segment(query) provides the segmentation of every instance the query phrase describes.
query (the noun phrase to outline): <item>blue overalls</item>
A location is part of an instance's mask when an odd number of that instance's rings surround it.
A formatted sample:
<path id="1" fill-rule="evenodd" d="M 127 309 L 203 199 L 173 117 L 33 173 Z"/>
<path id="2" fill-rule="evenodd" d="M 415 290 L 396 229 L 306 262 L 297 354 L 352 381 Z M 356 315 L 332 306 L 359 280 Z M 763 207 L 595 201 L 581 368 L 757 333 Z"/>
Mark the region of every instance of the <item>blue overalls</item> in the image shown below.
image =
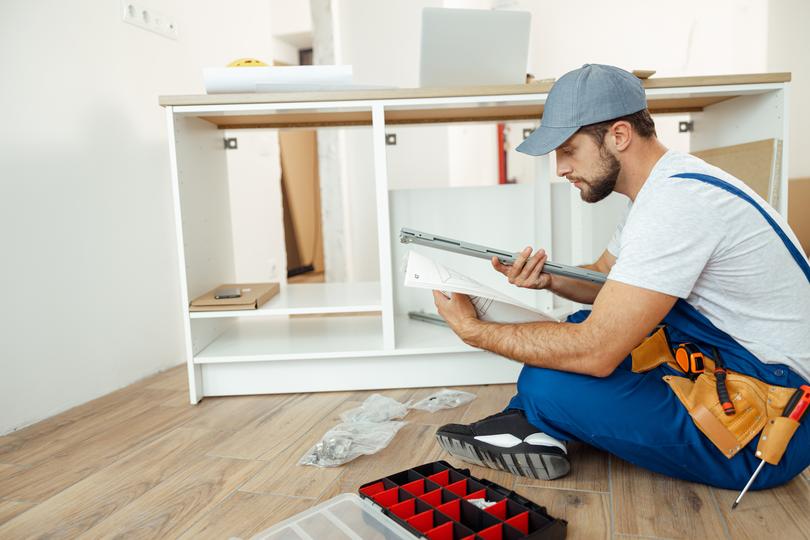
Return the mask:
<path id="1" fill-rule="evenodd" d="M 695 425 L 686 409 L 662 378 L 667 375 L 683 375 L 665 364 L 644 373 L 633 373 L 629 355 L 609 377 L 601 378 L 528 366 L 523 367 L 517 383 L 517 393 L 507 408 L 524 410 L 528 420 L 542 431 L 561 440 L 579 440 L 637 465 L 669 476 L 729 489 L 741 490 L 761 461 L 755 455 L 758 436 L 729 460 Z M 683 299 L 679 299 L 663 321 L 667 326 L 672 343 L 691 342 L 708 355 L 712 345 L 718 348 L 728 369 L 757 378 L 769 384 L 795 388 L 809 383 L 783 364 L 764 364 L 726 333 L 720 330 Z M 810 419 L 798 428 L 778 466 L 766 465 L 750 489 L 762 489 L 784 484 L 810 466 Z M 679 174 L 674 177 L 692 179 L 714 185 L 746 200 L 762 215 L 780 237 L 796 262 L 801 267 L 810 283 L 810 265 L 770 215 L 743 191 L 720 179 L 703 174 Z M 582 310 L 568 317 L 568 322 L 579 323 L 586 319 L 590 311 Z"/>

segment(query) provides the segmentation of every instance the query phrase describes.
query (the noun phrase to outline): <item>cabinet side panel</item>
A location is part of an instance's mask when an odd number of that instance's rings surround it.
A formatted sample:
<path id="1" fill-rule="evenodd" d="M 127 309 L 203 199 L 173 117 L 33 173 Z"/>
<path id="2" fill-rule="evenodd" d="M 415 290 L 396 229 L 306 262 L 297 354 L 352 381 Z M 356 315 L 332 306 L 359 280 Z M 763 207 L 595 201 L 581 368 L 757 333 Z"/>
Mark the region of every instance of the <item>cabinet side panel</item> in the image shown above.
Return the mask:
<path id="1" fill-rule="evenodd" d="M 189 301 L 220 284 L 233 281 L 235 276 L 232 231 L 226 159 L 222 133 L 211 123 L 193 117 L 175 117 L 175 131 L 177 154 L 177 169 L 179 185 L 188 293 Z"/>

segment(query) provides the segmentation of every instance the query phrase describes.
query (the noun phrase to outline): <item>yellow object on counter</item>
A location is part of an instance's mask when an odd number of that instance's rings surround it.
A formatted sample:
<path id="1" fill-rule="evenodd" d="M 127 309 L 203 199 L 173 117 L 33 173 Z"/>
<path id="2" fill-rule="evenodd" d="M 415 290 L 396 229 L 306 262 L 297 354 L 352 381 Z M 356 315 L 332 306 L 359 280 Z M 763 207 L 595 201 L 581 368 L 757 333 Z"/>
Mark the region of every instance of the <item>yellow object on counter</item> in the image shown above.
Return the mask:
<path id="1" fill-rule="evenodd" d="M 227 67 L 267 67 L 268 65 L 264 62 L 260 60 L 253 58 L 240 58 L 229 63 Z"/>

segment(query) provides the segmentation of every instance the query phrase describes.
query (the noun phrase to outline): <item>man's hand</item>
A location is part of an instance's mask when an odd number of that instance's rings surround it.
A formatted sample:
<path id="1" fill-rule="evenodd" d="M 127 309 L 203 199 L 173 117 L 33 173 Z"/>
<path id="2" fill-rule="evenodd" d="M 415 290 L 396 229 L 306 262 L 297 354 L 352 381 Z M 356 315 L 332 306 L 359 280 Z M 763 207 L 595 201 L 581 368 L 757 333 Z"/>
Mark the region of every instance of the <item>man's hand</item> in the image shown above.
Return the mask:
<path id="1" fill-rule="evenodd" d="M 467 295 L 456 293 L 451 293 L 451 298 L 449 298 L 439 291 L 433 290 L 434 301 L 439 313 L 445 320 L 451 328 L 462 340 L 466 342 L 465 336 L 469 335 L 472 325 L 479 322 L 475 308 Z"/>
<path id="2" fill-rule="evenodd" d="M 527 247 L 519 253 L 513 265 L 505 265 L 500 262 L 497 257 L 492 257 L 492 264 L 495 269 L 507 277 L 509 282 L 519 287 L 534 289 L 550 289 L 552 282 L 552 275 L 542 272 L 544 265 L 548 258 L 546 252 L 542 249 L 537 250 L 532 256 L 532 247 Z"/>

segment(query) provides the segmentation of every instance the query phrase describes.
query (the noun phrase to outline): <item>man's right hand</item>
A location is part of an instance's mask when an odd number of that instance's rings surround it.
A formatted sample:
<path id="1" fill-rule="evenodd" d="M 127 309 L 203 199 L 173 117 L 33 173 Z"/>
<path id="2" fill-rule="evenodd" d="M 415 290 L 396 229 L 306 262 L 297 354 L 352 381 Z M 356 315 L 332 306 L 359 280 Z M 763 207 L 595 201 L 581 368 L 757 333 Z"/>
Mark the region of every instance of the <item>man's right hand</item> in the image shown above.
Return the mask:
<path id="1" fill-rule="evenodd" d="M 519 253 L 513 265 L 505 265 L 500 262 L 497 257 L 492 257 L 492 264 L 495 269 L 507 277 L 509 282 L 519 287 L 534 289 L 547 289 L 551 288 L 552 278 L 550 274 L 541 272 L 547 259 L 547 254 L 543 249 L 539 249 L 532 256 L 532 247 L 527 247 Z"/>

